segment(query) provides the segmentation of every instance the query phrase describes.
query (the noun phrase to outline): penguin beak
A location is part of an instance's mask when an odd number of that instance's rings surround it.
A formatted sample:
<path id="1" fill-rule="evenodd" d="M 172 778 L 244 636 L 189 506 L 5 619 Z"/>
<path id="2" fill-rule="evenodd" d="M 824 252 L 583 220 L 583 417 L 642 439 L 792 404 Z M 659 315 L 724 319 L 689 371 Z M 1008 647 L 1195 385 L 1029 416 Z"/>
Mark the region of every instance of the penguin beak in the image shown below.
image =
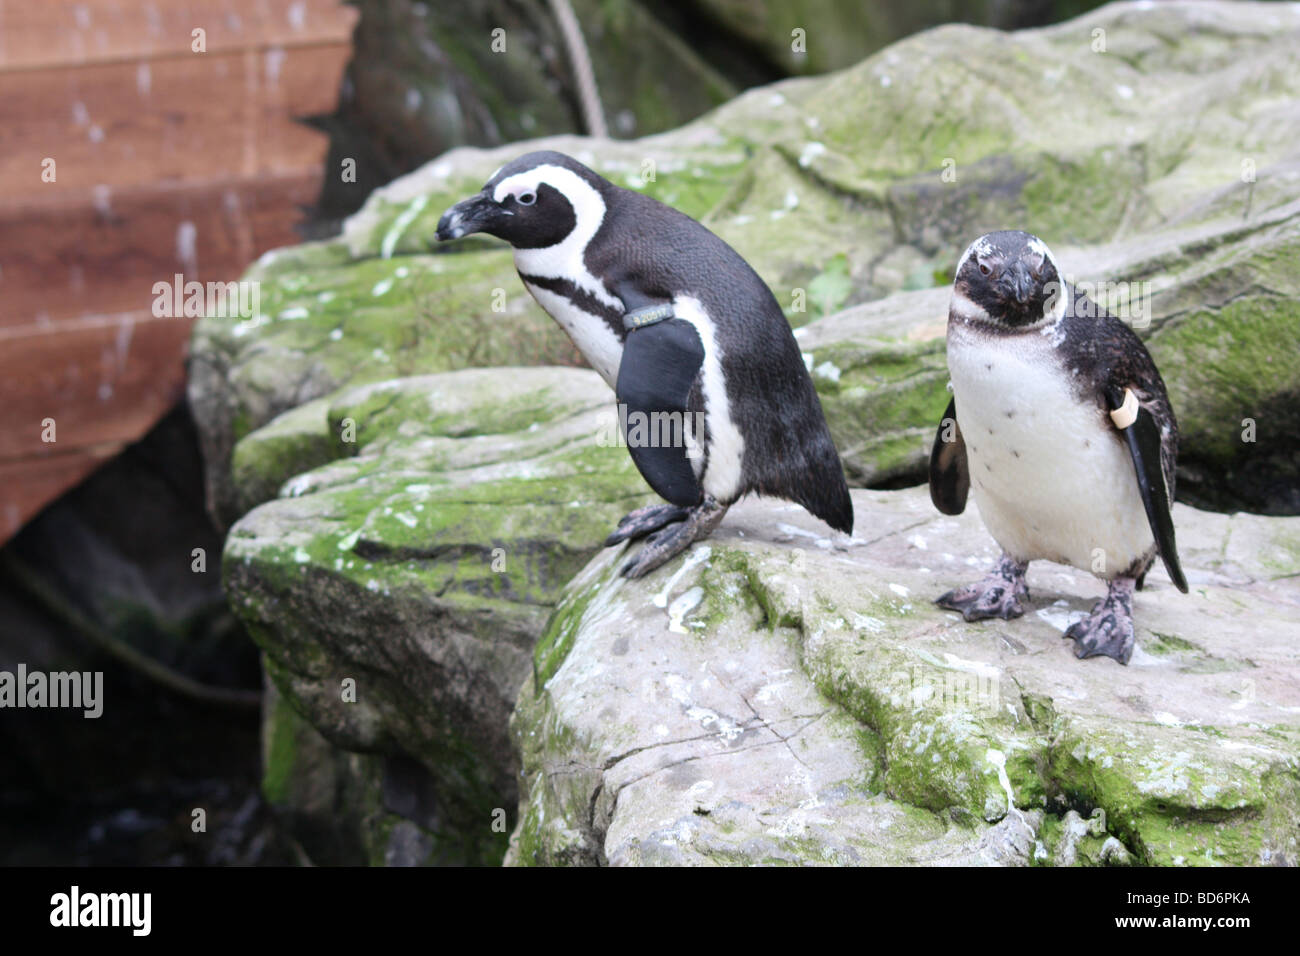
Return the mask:
<path id="1" fill-rule="evenodd" d="M 1026 265 L 1018 262 L 1014 265 L 1008 278 L 1009 290 L 1018 304 L 1026 305 L 1030 302 L 1034 289 L 1034 281 Z"/>
<path id="2" fill-rule="evenodd" d="M 492 199 L 486 193 L 479 193 L 454 205 L 445 212 L 439 221 L 436 234 L 438 241 L 448 241 L 481 232 L 491 232 L 508 214 Z"/>

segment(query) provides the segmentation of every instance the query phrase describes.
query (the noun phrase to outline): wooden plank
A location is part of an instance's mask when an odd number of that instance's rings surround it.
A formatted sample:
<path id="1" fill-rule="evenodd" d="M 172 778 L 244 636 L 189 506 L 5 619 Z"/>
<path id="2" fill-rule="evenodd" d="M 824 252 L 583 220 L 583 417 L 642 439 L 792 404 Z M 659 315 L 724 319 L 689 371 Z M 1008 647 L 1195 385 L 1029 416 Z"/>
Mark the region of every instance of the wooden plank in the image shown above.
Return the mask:
<path id="1" fill-rule="evenodd" d="M 80 448 L 134 441 L 183 396 L 185 377 L 184 362 L 192 320 L 136 313 L 61 323 L 51 328 L 31 326 L 0 331 L 0 408 L 4 409 L 0 437 L 0 461 L 59 456 Z M 54 422 L 53 442 L 44 441 L 49 421 Z"/>
<path id="2" fill-rule="evenodd" d="M 87 190 L 99 184 L 123 186 L 281 173 L 323 163 L 328 147 L 328 137 L 294 118 L 332 112 L 350 49 L 345 43 L 321 47 L 188 57 L 146 63 L 115 63 L 30 73 L 0 73 L 0 198 Z M 44 182 L 42 175 L 46 158 L 55 160 L 55 182 Z"/>
<path id="3" fill-rule="evenodd" d="M 0 71 L 192 54 L 193 29 L 204 28 L 207 54 L 277 46 L 287 47 L 349 41 L 359 12 L 337 0 L 0 0 Z"/>
<path id="4" fill-rule="evenodd" d="M 93 203 L 84 195 L 81 202 L 33 201 L 0 203 L 0 329 L 34 323 L 53 323 L 76 316 L 151 310 L 153 285 L 181 272 L 188 282 L 237 279 L 249 262 L 265 251 L 301 241 L 293 226 L 301 217 L 298 207 L 314 202 L 320 190 L 320 169 L 252 180 L 224 180 L 190 185 L 101 191 Z"/>
<path id="5" fill-rule="evenodd" d="M 198 282 L 234 279 L 261 252 L 299 241 L 292 225 L 319 193 L 327 137 L 294 121 L 294 117 L 332 111 L 358 13 L 334 0 L 0 0 L 0 544 L 45 505 L 145 432 L 183 396 L 190 319 L 152 316 L 153 284 L 179 273 Z M 39 175 L 46 155 L 57 161 L 57 181 L 45 184 Z M 191 51 L 193 28 L 206 30 L 207 52 Z M 42 441 L 45 419 L 53 419 L 57 441 Z"/>
<path id="6" fill-rule="evenodd" d="M 79 483 L 124 448 L 123 444 L 114 443 L 41 458 L 0 462 L 0 545 L 2 545 L 26 523 L 48 504 Z"/>

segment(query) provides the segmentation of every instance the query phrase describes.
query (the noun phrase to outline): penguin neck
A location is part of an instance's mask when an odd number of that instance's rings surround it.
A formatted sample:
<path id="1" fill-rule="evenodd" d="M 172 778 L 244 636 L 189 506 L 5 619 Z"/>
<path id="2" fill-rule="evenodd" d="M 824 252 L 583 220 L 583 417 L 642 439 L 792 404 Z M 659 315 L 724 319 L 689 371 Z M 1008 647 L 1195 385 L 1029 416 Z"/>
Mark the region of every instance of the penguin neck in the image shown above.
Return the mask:
<path id="1" fill-rule="evenodd" d="M 1054 345 L 1059 345 L 1063 335 L 1063 320 L 1069 312 L 1070 290 L 1066 284 L 1063 294 L 1050 301 L 1050 307 L 1043 317 L 1033 323 L 1022 325 L 1010 325 L 995 320 L 986 309 L 955 287 L 950 304 L 949 323 L 970 328 L 984 334 L 999 337 L 1012 337 L 1037 333 L 1051 338 Z"/>
<path id="2" fill-rule="evenodd" d="M 602 192 L 572 171 L 558 167 L 546 169 L 546 180 L 562 192 L 574 210 L 574 227 L 562 241 L 549 246 L 538 248 L 515 248 L 514 253 L 515 266 L 521 274 L 571 282 L 578 288 L 590 293 L 605 305 L 623 312 L 622 303 L 610 293 L 603 281 L 591 273 L 586 262 L 586 250 L 599 232 L 606 219 L 608 208 Z"/>

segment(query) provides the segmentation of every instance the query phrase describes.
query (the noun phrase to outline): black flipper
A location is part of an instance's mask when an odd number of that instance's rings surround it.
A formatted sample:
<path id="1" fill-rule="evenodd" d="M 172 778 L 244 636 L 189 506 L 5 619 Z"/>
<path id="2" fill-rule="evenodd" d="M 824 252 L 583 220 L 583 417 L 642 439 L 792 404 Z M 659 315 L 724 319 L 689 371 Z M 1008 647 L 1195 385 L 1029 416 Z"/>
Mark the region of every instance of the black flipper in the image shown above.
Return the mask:
<path id="1" fill-rule="evenodd" d="M 950 401 L 936 434 L 929 465 L 929 488 L 932 501 L 941 513 L 952 515 L 961 514 L 965 509 L 970 485 L 968 460 L 964 440 L 957 424 L 955 398 Z"/>
<path id="2" fill-rule="evenodd" d="M 1150 413 L 1139 404 L 1135 420 L 1127 427 L 1120 430 L 1124 436 L 1133 461 L 1139 488 L 1150 527 L 1163 563 L 1174 585 L 1183 593 L 1188 593 L 1188 586 L 1178 560 L 1171 511 L 1171 501 L 1163 471 L 1160 427 Z M 1112 384 L 1107 386 L 1107 398 L 1112 411 L 1120 409 L 1124 403 L 1126 388 Z"/>
<path id="3" fill-rule="evenodd" d="M 703 500 L 703 491 L 695 474 L 686 444 L 680 438 L 694 418 L 688 412 L 688 397 L 704 359 L 704 349 L 698 333 L 692 324 L 680 319 L 667 319 L 629 332 L 624 346 L 616 387 L 617 399 L 626 409 L 625 427 L 630 434 L 625 435 L 634 464 L 655 492 L 671 503 L 685 507 L 697 505 Z M 664 412 L 672 413 L 669 430 L 674 441 L 664 445 L 661 425 Z M 636 440 L 638 422 L 644 440 Z M 696 434 L 695 439 L 702 442 L 704 436 Z"/>

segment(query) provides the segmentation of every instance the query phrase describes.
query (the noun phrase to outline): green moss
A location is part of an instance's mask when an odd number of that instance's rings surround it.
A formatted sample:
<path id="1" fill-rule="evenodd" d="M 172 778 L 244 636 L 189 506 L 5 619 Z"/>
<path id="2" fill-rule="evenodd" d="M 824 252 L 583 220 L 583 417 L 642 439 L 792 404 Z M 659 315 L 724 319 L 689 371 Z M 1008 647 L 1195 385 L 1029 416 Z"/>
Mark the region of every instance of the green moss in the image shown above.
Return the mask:
<path id="1" fill-rule="evenodd" d="M 566 597 L 554 610 L 533 651 L 534 692 L 540 694 L 543 686 L 549 681 L 566 659 L 574 643 L 586 609 L 604 582 L 599 582 L 583 592 Z"/>
<path id="2" fill-rule="evenodd" d="M 808 285 L 807 291 L 813 318 L 825 316 L 839 311 L 848 300 L 853 290 L 853 285 L 849 275 L 848 257 L 842 253 L 828 260 L 820 272 Z"/>
<path id="3" fill-rule="evenodd" d="M 1019 227 L 1038 235 L 1054 247 L 1069 244 L 1095 243 L 1109 240 L 1121 229 L 1125 217 L 1133 217 L 1134 196 L 1139 197 L 1147 174 L 1141 153 L 1107 145 L 1090 150 L 1073 151 L 1067 156 L 1040 154 L 1027 164 L 1034 172 L 1025 183 L 1021 196 L 1026 211 Z"/>
<path id="4" fill-rule="evenodd" d="M 297 736 L 303 723 L 302 718 L 292 709 L 285 695 L 277 694 L 270 718 L 263 723 L 263 758 L 262 793 L 268 804 L 279 805 L 289 801 L 293 779 L 297 770 Z"/>
<path id="5" fill-rule="evenodd" d="M 1194 744 L 1184 732 L 1168 750 L 1149 728 L 1145 745 L 1135 752 L 1122 731 L 1113 731 L 1091 724 L 1072 728 L 1059 738 L 1049 765 L 1050 785 L 1075 807 L 1104 810 L 1109 831 L 1117 835 L 1143 863 L 1150 865 L 1228 863 L 1239 865 L 1257 863 L 1264 844 L 1282 845 L 1276 825 L 1259 826 L 1261 814 L 1275 814 L 1288 798 L 1277 792 L 1295 793 L 1295 768 L 1280 770 L 1263 762 L 1230 762 L 1219 755 L 1232 752 Z"/>
<path id="6" fill-rule="evenodd" d="M 716 551 L 700 572 L 699 585 L 705 593 L 695 613 L 695 620 L 703 624 L 702 632 L 706 634 L 714 633 L 728 620 L 753 620 L 760 623 L 770 620 L 768 608 L 764 607 L 754 587 L 755 574 L 748 556 L 738 550 L 728 548 Z"/>
<path id="7" fill-rule="evenodd" d="M 1280 357 L 1300 353 L 1300 311 L 1293 299 L 1267 294 L 1245 294 L 1216 310 L 1201 308 L 1173 323 L 1165 323 L 1151 338 L 1150 347 L 1166 379 L 1179 416 L 1180 440 L 1191 446 L 1196 459 L 1223 465 L 1274 449 L 1300 428 L 1300 415 L 1288 416 L 1270 402 L 1273 395 L 1300 393 L 1300 370 Z M 1253 445 L 1242 441 L 1244 419 L 1257 421 L 1256 441 Z M 1295 256 L 1300 256 L 1300 243 L 1292 247 Z M 1267 407 L 1273 414 L 1261 413 Z"/>
<path id="8" fill-rule="evenodd" d="M 1300 531 L 1289 531 L 1283 528 L 1276 528 L 1268 543 L 1268 550 L 1260 554 L 1260 562 L 1279 576 L 1289 576 L 1300 573 Z"/>
<path id="9" fill-rule="evenodd" d="M 820 375 L 813 377 L 827 420 L 852 484 L 881 484 L 908 475 L 921 475 L 937 425 L 950 398 L 946 389 L 948 377 L 942 340 L 919 343 L 880 342 L 869 345 L 840 344 L 814 350 L 814 367 L 827 363 L 840 370 L 837 382 Z"/>
<path id="10" fill-rule="evenodd" d="M 702 219 L 715 210 L 732 188 L 744 163 L 725 162 L 685 163 L 679 168 L 655 169 L 653 182 L 643 179 L 639 170 L 618 184 L 650 196 L 696 219 Z M 743 147 L 736 143 L 738 150 Z"/>
<path id="11" fill-rule="evenodd" d="M 294 476 L 313 469 L 334 459 L 338 454 L 338 449 L 329 432 L 326 417 L 327 399 L 321 399 L 295 408 L 246 436 L 236 445 L 232 458 L 232 478 L 239 493 L 240 510 L 245 511 L 276 496 L 281 485 Z"/>
<path id="12" fill-rule="evenodd" d="M 1202 655 L 1206 653 L 1204 647 L 1176 635 L 1152 631 L 1152 640 L 1144 642 L 1144 650 L 1152 655 L 1162 656 L 1178 652 L 1188 652 Z"/>

